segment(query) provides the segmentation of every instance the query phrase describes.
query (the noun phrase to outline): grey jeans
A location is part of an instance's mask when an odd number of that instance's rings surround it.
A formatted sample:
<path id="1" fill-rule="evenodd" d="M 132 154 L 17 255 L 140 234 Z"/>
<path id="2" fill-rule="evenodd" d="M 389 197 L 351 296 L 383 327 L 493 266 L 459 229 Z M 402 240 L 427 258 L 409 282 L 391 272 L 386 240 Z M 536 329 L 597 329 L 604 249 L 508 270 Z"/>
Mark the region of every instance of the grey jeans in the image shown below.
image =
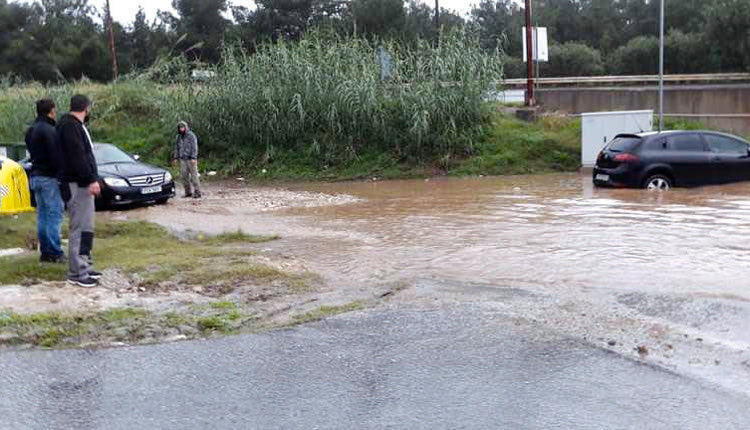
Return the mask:
<path id="1" fill-rule="evenodd" d="M 200 193 L 200 185 L 197 167 L 197 163 L 195 160 L 181 159 L 180 162 L 181 180 L 186 194 Z"/>
<path id="2" fill-rule="evenodd" d="M 94 229 L 95 201 L 87 187 L 81 187 L 74 183 L 70 183 L 71 198 L 68 202 L 68 209 L 70 221 L 68 259 L 69 263 L 68 274 L 68 279 L 79 280 L 86 279 L 93 268 L 91 253 L 93 247 Z"/>

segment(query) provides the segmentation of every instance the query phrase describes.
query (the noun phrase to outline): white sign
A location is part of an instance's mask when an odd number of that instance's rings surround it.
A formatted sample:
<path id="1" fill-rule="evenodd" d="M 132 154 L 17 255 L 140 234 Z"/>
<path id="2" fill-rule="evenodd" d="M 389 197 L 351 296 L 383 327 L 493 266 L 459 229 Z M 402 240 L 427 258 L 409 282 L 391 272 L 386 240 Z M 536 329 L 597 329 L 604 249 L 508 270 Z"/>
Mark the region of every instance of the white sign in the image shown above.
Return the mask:
<path id="1" fill-rule="evenodd" d="M 543 27 L 534 27 L 532 33 L 532 44 L 533 56 L 535 61 L 545 62 L 549 62 L 549 52 L 547 28 Z M 522 32 L 523 50 L 523 61 L 527 62 L 526 32 L 526 27 L 523 27 Z"/>
<path id="2" fill-rule="evenodd" d="M 7 148 L 2 146 L 0 146 L 0 156 L 8 158 L 7 157 Z"/>

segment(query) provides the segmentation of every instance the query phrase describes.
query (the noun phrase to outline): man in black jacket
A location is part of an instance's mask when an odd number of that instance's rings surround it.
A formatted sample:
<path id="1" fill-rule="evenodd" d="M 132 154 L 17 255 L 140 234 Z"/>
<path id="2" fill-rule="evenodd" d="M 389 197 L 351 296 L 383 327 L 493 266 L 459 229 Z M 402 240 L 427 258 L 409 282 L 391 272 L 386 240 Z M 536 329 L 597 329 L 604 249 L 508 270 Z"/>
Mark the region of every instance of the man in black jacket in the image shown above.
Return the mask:
<path id="1" fill-rule="evenodd" d="M 41 254 L 40 261 L 45 262 L 59 263 L 64 261 L 64 255 L 61 245 L 60 229 L 64 218 L 64 204 L 61 196 L 59 178 L 62 168 L 62 161 L 55 128 L 56 105 L 51 99 L 45 98 L 36 102 L 37 118 L 27 132 L 25 138 L 26 145 L 29 152 L 32 165 L 30 186 L 35 198 L 37 210 L 37 231 Z"/>
<path id="2" fill-rule="evenodd" d="M 56 126 L 64 163 L 61 179 L 69 187 L 71 196 L 68 205 L 70 221 L 69 244 L 69 267 L 67 277 L 69 283 L 88 288 L 97 286 L 101 273 L 94 270 L 91 252 L 93 247 L 94 231 L 95 197 L 100 194 L 101 190 L 98 180 L 98 172 L 93 150 L 93 142 L 85 124 L 91 112 L 91 101 L 84 95 L 76 95 L 71 98 L 70 113 L 64 115 Z"/>

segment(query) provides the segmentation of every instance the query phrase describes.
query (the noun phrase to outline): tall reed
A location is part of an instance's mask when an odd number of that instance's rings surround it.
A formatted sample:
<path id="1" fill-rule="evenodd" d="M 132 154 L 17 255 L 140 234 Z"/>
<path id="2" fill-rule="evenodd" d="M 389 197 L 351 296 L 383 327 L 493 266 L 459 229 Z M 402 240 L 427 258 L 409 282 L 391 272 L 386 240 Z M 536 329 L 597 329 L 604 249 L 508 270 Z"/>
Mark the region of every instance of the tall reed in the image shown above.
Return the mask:
<path id="1" fill-rule="evenodd" d="M 227 50 L 221 63 L 213 69 L 215 77 L 197 86 L 192 82 L 185 82 L 172 98 L 171 113 L 173 121 L 179 118 L 188 120 L 199 135 L 203 150 L 213 158 L 228 160 L 224 168 L 231 171 L 251 165 L 264 164 L 291 157 L 311 159 L 319 165 L 346 163 L 366 153 L 387 153 L 402 161 L 417 162 L 471 153 L 486 118 L 486 108 L 481 95 L 503 76 L 501 56 L 484 54 L 477 39 L 462 29 L 442 34 L 440 43 L 434 46 L 427 41 L 408 46 L 392 42 L 374 42 L 359 38 L 346 38 L 324 33 L 311 33 L 301 42 L 264 45 L 252 56 L 236 50 Z M 382 81 L 377 54 L 382 47 L 393 59 L 393 79 Z"/>

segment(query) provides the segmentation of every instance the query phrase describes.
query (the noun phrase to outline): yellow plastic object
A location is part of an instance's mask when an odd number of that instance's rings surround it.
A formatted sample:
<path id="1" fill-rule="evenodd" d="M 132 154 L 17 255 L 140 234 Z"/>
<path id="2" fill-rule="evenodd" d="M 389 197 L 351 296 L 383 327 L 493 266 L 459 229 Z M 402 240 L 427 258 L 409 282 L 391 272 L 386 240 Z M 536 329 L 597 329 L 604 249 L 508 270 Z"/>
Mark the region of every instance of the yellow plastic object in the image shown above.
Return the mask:
<path id="1" fill-rule="evenodd" d="M 24 169 L 17 163 L 5 157 L 0 156 L 0 214 L 16 214 L 34 211 L 31 202 L 28 179 Z"/>

